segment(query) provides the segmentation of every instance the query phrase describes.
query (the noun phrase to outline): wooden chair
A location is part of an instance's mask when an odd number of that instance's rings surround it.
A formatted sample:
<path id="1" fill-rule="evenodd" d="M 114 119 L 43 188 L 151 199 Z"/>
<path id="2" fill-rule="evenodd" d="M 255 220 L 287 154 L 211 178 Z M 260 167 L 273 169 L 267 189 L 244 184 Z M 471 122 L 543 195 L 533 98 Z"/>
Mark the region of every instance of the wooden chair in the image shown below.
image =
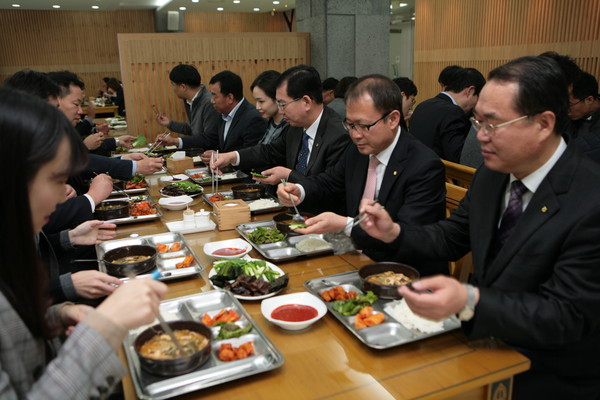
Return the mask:
<path id="1" fill-rule="evenodd" d="M 449 268 L 451 275 L 461 282 L 468 282 L 469 276 L 472 271 L 473 265 L 471 251 L 459 260 L 450 262 L 449 263 Z M 449 216 L 452 211 L 458 208 L 459 203 L 463 199 L 467 192 L 466 188 L 450 183 L 446 182 L 446 215 Z"/>
<path id="2" fill-rule="evenodd" d="M 474 174 L 476 169 L 471 167 L 452 162 L 442 159 L 443 164 L 444 162 L 446 177 L 446 182 L 448 182 L 465 188 L 469 188 Z"/>

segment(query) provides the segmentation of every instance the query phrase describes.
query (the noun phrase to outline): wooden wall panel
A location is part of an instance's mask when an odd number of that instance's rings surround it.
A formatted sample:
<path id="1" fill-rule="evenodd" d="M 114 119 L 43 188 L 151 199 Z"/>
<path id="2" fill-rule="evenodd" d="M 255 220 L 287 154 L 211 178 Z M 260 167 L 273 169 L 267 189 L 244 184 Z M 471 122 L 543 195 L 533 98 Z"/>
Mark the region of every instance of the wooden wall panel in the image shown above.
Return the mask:
<path id="1" fill-rule="evenodd" d="M 263 13 L 201 12 L 186 11 L 184 15 L 184 28 L 186 33 L 215 32 L 289 32 L 288 26 L 283 12 L 275 12 L 273 16 L 269 13 Z M 288 19 L 291 18 L 291 12 L 287 12 Z M 295 31 L 295 22 L 291 31 Z"/>
<path id="2" fill-rule="evenodd" d="M 422 101 L 434 96 L 440 91 L 437 81 L 438 74 L 445 66 L 453 64 L 476 68 L 486 76 L 490 70 L 514 58 L 527 55 L 535 55 L 551 50 L 572 56 L 582 68 L 600 79 L 600 1 L 596 0 L 456 0 L 416 0 L 414 81 L 419 90 L 418 100 Z"/>
<path id="3" fill-rule="evenodd" d="M 180 63 L 193 64 L 199 69 L 203 84 L 207 84 L 212 76 L 226 68 L 241 76 L 244 84 L 244 94 L 247 99 L 252 100 L 249 86 L 258 74 L 267 69 L 282 71 L 292 66 L 303 63 L 309 64 L 309 33 L 246 33 L 242 35 L 231 33 L 172 33 L 168 34 L 118 34 L 129 131 L 133 133 L 144 133 L 151 141 L 164 130 L 154 119 L 151 106 L 155 104 L 160 111 L 174 120 L 185 121 L 186 117 L 182 101 L 174 96 L 168 75 L 170 70 Z"/>
<path id="4" fill-rule="evenodd" d="M 76 73 L 86 82 L 88 95 L 95 95 L 100 86 L 101 77 L 108 76 L 121 77 L 120 72 L 117 33 L 134 33 L 155 32 L 154 11 L 88 11 L 0 10 L 0 82 L 17 71 L 26 68 L 45 72 L 68 69 Z"/>

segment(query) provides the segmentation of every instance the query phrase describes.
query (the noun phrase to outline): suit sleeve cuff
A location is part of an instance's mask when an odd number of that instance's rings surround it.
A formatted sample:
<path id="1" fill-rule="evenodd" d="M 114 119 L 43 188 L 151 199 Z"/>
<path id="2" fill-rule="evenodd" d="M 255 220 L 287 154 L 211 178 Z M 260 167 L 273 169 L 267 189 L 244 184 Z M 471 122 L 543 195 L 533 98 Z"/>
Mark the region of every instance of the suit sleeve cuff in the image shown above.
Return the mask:
<path id="1" fill-rule="evenodd" d="M 92 213 L 95 211 L 95 203 L 92 197 L 88 194 L 84 194 L 84 195 L 88 200 L 90 204 Z"/>

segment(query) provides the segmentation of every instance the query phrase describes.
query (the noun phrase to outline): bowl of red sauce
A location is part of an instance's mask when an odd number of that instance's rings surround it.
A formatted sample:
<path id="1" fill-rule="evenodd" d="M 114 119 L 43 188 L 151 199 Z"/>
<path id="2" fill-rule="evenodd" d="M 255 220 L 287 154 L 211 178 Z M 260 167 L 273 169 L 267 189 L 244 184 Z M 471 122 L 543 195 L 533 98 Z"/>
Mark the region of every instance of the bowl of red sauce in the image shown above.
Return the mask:
<path id="1" fill-rule="evenodd" d="M 264 317 L 272 323 L 284 329 L 291 330 L 300 330 L 309 327 L 323 317 L 327 312 L 327 308 L 324 302 L 310 293 L 306 292 L 299 292 L 290 294 L 272 297 L 262 301 L 261 306 L 261 311 Z"/>
<path id="2" fill-rule="evenodd" d="M 231 239 L 222 241 L 205 243 L 204 248 L 205 254 L 215 259 L 229 259 L 240 258 L 249 253 L 252 248 L 251 244 L 241 238 Z"/>

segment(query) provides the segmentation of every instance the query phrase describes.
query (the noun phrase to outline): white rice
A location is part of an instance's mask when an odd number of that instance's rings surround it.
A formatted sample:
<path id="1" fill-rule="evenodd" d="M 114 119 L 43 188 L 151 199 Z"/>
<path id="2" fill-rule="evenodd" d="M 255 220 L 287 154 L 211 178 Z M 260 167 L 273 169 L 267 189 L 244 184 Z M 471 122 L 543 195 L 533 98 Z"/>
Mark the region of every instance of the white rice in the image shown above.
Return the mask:
<path id="1" fill-rule="evenodd" d="M 438 332 L 443 330 L 443 320 L 437 321 L 430 320 L 417 315 L 411 310 L 405 300 L 404 298 L 399 301 L 394 301 L 389 303 L 384 306 L 384 310 L 391 316 L 407 328 L 413 330 L 417 330 L 423 333 L 431 333 Z"/>
<path id="2" fill-rule="evenodd" d="M 299 251 L 304 252 L 311 252 L 329 249 L 331 248 L 331 244 L 324 240 L 318 238 L 311 237 L 304 239 L 296 244 L 295 246 Z"/>
<path id="3" fill-rule="evenodd" d="M 249 203 L 249 207 L 251 211 L 253 211 L 267 208 L 271 208 L 279 206 L 279 203 L 271 199 L 259 199 Z"/>

